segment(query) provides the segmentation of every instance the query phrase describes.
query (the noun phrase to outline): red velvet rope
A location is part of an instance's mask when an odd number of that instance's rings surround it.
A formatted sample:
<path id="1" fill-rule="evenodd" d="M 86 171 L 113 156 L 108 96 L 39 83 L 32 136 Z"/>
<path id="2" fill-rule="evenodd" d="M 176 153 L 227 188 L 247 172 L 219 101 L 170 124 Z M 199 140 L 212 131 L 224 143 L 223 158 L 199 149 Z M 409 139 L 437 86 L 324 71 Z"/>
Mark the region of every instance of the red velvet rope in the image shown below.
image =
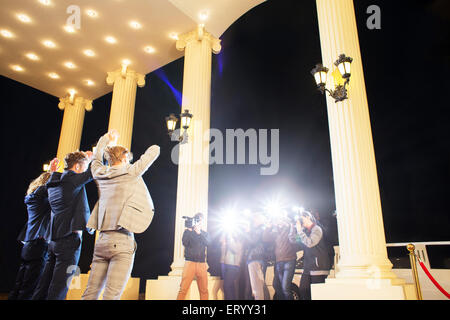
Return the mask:
<path id="1" fill-rule="evenodd" d="M 449 299 L 450 299 L 450 294 L 443 288 L 442 287 L 434 278 L 430 273 L 422 261 L 417 257 L 421 266 L 423 270 L 436 287 Z"/>

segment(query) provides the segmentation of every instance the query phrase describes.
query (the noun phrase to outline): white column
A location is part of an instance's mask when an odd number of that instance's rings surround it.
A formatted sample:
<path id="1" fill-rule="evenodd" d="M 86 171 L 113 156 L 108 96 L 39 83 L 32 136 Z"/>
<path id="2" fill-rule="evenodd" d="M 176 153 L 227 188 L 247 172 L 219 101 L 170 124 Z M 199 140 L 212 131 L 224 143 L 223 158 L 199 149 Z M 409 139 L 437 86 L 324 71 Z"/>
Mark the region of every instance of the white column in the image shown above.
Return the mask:
<path id="1" fill-rule="evenodd" d="M 208 213 L 208 182 L 209 166 L 208 159 L 203 158 L 203 154 L 209 154 L 209 139 L 204 139 L 204 135 L 208 135 L 210 127 L 210 107 L 211 73 L 212 52 L 219 53 L 221 49 L 220 40 L 215 38 L 200 26 L 198 29 L 180 36 L 176 44 L 177 49 L 185 52 L 183 87 L 183 96 L 181 112 L 187 109 L 193 116 L 188 133 L 189 137 L 188 143 L 180 145 L 179 154 L 176 214 L 174 248 L 174 256 L 170 275 L 181 275 L 184 264 L 184 254 L 182 243 L 182 236 L 185 228 L 182 216 L 192 216 L 199 212 L 203 213 L 206 225 Z"/>
<path id="2" fill-rule="evenodd" d="M 130 150 L 131 146 L 134 116 L 136 94 L 137 86 L 142 87 L 145 85 L 145 76 L 126 67 L 109 73 L 106 79 L 108 85 L 114 85 L 109 123 L 109 129 L 117 129 L 120 135 L 117 144 L 125 147 Z"/>
<path id="3" fill-rule="evenodd" d="M 353 58 L 351 75 L 348 91 L 349 99 L 336 103 L 332 97 L 327 96 L 327 102 L 333 169 L 339 236 L 340 256 L 335 279 L 327 279 L 326 285 L 312 285 L 313 298 L 322 299 L 364 299 L 389 298 L 402 299 L 403 287 L 391 288 L 391 285 L 403 283 L 392 271 L 392 265 L 387 256 L 386 246 L 374 150 L 365 84 L 354 9 L 352 0 L 316 0 L 318 15 L 323 65 L 332 68 L 339 55 L 344 53 Z"/>
<path id="4" fill-rule="evenodd" d="M 70 96 L 61 98 L 58 105 L 59 109 L 64 110 L 64 113 L 60 136 L 57 153 L 57 158 L 61 161 L 60 171 L 62 171 L 64 167 L 64 159 L 66 155 L 79 149 L 80 145 L 83 126 L 85 113 L 85 110 L 89 111 L 92 110 L 92 101 L 81 97 L 68 97 Z"/>

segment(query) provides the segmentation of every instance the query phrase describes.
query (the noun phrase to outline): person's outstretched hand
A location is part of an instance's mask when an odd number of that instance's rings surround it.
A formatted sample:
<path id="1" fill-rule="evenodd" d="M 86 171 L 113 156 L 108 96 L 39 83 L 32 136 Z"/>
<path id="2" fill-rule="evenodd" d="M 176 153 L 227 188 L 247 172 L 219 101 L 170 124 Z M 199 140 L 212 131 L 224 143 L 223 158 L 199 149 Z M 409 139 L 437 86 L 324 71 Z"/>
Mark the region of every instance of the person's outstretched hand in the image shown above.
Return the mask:
<path id="1" fill-rule="evenodd" d="M 59 168 L 59 162 L 60 162 L 58 158 L 55 157 L 50 163 L 50 172 L 56 172 Z"/>
<path id="2" fill-rule="evenodd" d="M 117 145 L 117 141 L 119 137 L 120 136 L 118 131 L 115 129 L 111 129 L 110 131 L 109 129 L 108 135 L 110 143 L 111 144 L 115 145 L 116 143 Z"/>

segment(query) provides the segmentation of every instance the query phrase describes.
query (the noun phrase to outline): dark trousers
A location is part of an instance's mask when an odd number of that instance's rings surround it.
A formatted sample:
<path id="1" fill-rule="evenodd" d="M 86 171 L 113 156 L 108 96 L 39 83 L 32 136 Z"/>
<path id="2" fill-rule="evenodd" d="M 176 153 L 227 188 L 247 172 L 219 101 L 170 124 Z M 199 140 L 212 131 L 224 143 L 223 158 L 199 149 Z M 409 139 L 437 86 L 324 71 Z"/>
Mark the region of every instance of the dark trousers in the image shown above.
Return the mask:
<path id="1" fill-rule="evenodd" d="M 311 300 L 311 284 L 318 283 L 324 283 L 326 278 L 329 276 L 327 275 L 312 275 L 307 271 L 303 273 L 301 277 L 299 290 L 300 292 L 300 299 L 303 300 Z"/>
<path id="2" fill-rule="evenodd" d="M 293 300 L 293 296 L 291 290 L 291 285 L 295 270 L 296 260 L 276 262 L 275 267 L 275 272 L 274 276 L 278 276 L 280 282 L 283 295 L 283 300 Z"/>
<path id="3" fill-rule="evenodd" d="M 239 275 L 240 271 L 240 267 L 239 266 L 224 264 L 224 278 L 223 283 L 224 295 L 224 299 L 227 300 L 236 300 L 237 298 L 237 282 Z"/>
<path id="4" fill-rule="evenodd" d="M 30 241 L 24 243 L 21 253 L 21 262 L 14 286 L 8 297 L 9 300 L 30 300 L 41 276 L 42 272 L 47 256 L 47 251 L 48 245 L 44 239 L 38 239 Z"/>
<path id="5" fill-rule="evenodd" d="M 77 267 L 80 255 L 82 239 L 80 235 L 76 233 L 73 233 L 63 238 L 59 239 L 50 242 L 48 250 L 48 258 L 42 275 L 38 285 L 33 295 L 32 300 L 64 300 L 70 285 L 72 277 L 78 267 Z"/>
<path id="6" fill-rule="evenodd" d="M 246 259 L 242 259 L 242 262 L 240 267 L 240 271 L 238 283 L 238 295 L 237 299 L 240 300 L 251 300 L 253 299 L 252 294 L 252 289 L 250 281 L 249 271 L 247 265 Z"/>

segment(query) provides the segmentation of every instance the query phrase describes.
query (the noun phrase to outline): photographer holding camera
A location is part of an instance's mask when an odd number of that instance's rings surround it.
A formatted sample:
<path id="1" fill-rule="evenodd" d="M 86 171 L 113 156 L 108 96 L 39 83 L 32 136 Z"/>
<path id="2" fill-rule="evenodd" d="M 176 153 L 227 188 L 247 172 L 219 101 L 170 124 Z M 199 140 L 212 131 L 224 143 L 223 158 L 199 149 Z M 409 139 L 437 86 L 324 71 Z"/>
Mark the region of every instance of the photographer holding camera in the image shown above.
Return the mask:
<path id="1" fill-rule="evenodd" d="M 274 244 L 275 255 L 274 274 L 273 286 L 280 300 L 293 300 L 293 295 L 290 289 L 295 270 L 298 247 L 295 243 L 290 241 L 289 237 L 291 226 L 289 219 L 283 216 L 278 216 L 273 219 L 273 221 L 268 223 L 263 233 L 262 241 Z"/>
<path id="2" fill-rule="evenodd" d="M 208 284 L 207 271 L 208 267 L 206 261 L 206 248 L 209 243 L 209 237 L 208 233 L 201 229 L 202 227 L 204 217 L 202 213 L 198 213 L 192 218 L 182 217 L 186 219 L 185 224 L 186 228 L 183 234 L 182 241 L 184 247 L 185 263 L 179 292 L 176 300 L 184 300 L 195 275 L 200 295 L 200 300 L 208 300 Z"/>
<path id="3" fill-rule="evenodd" d="M 304 210 L 296 221 L 295 229 L 292 225 L 289 240 L 293 243 L 301 244 L 304 248 L 304 268 L 300 283 L 300 300 L 311 300 L 311 283 L 324 283 L 328 275 L 331 268 L 331 263 L 328 245 L 323 236 L 323 229 L 319 223 L 316 220 L 313 215 Z"/>

